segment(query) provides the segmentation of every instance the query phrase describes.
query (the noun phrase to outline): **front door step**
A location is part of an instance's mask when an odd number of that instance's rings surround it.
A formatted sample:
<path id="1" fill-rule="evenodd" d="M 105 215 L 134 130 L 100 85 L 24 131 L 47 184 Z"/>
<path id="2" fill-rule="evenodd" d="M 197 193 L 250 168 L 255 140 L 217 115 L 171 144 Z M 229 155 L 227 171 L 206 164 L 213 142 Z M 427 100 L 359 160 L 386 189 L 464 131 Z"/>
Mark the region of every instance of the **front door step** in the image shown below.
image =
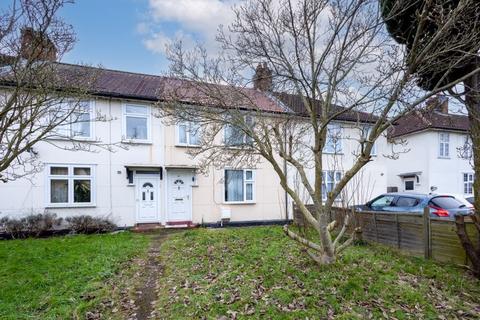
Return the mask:
<path id="1" fill-rule="evenodd" d="M 191 221 L 172 221 L 170 222 L 166 222 L 166 228 L 189 228 L 196 227 L 196 225 Z"/>
<path id="2" fill-rule="evenodd" d="M 132 230 L 134 232 L 148 232 L 157 230 L 162 229 L 165 227 L 159 223 L 137 223 Z"/>

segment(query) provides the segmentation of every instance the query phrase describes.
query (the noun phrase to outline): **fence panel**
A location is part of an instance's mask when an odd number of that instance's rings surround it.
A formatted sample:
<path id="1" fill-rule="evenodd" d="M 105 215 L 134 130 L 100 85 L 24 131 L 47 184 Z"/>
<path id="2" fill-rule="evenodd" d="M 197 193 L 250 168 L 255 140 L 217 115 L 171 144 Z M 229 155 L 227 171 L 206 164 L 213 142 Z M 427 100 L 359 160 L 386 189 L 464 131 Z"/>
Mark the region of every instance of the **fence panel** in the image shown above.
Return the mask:
<path id="1" fill-rule="evenodd" d="M 456 227 L 454 221 L 431 218 L 427 209 L 424 214 L 403 212 L 401 213 L 391 213 L 367 211 L 355 212 L 349 228 L 360 227 L 362 232 L 362 239 L 366 241 L 371 241 L 395 248 L 407 254 L 414 256 L 421 256 L 444 262 L 449 262 L 461 264 L 469 264 L 464 250 L 456 233 Z M 329 219 L 333 220 L 337 220 L 337 227 L 341 227 L 346 214 L 352 214 L 349 210 L 335 207 L 329 215 Z M 480 243 L 479 236 L 472 222 L 467 219 L 466 223 L 467 231 L 474 243 Z M 294 220 L 296 224 L 304 225 L 304 221 L 303 216 L 298 208 L 294 207 Z M 312 206 L 306 206 L 311 211 Z"/>

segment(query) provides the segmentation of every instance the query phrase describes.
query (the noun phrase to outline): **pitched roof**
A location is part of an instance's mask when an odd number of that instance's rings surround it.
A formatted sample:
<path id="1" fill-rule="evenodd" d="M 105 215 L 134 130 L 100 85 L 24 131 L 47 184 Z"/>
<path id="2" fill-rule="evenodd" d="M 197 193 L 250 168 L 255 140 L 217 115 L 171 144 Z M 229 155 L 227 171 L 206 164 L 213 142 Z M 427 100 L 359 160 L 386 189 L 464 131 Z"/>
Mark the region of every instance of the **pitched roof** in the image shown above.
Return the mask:
<path id="1" fill-rule="evenodd" d="M 197 103 L 202 102 L 214 106 L 237 107 L 241 106 L 246 109 L 257 109 L 268 112 L 284 112 L 285 110 L 263 92 L 249 88 L 234 88 L 226 85 L 210 84 L 196 84 L 190 81 L 162 76 L 128 72 L 61 63 L 56 63 L 59 71 L 66 79 L 70 75 L 75 76 L 79 73 L 93 75 L 94 82 L 91 88 L 91 93 L 95 95 L 128 99 L 144 100 L 153 102 L 160 101 L 167 101 L 174 98 L 185 103 Z M 202 89 L 211 90 L 212 96 L 202 93 Z M 218 95 L 218 99 L 211 98 Z M 221 96 L 221 104 L 219 101 Z"/>
<path id="2" fill-rule="evenodd" d="M 398 120 L 390 130 L 389 129 L 388 136 L 390 138 L 394 138 L 409 134 L 426 130 L 443 130 L 465 132 L 469 132 L 469 120 L 467 116 L 455 114 L 450 114 L 431 109 L 421 110 L 417 110 L 406 116 Z"/>
<path id="3" fill-rule="evenodd" d="M 288 107 L 295 113 L 302 115 L 307 115 L 307 111 L 304 104 L 302 97 L 299 95 L 284 93 L 274 93 L 273 95 L 284 104 Z M 374 123 L 377 119 L 377 117 L 370 113 L 363 112 L 354 110 L 348 110 L 341 113 L 335 117 L 336 120 L 343 121 L 355 122 L 370 123 Z M 331 106 L 330 114 L 333 115 L 342 111 L 342 107 L 337 105 Z M 316 107 L 318 112 L 320 112 L 322 103 L 320 100 L 314 100 L 312 104 Z"/>
<path id="4" fill-rule="evenodd" d="M 303 116 L 307 115 L 301 96 L 284 93 L 269 93 L 251 88 L 241 88 L 215 84 L 200 84 L 185 80 L 169 77 L 122 71 L 58 62 L 52 63 L 57 72 L 60 85 L 82 83 L 83 78 L 92 81 L 88 87 L 91 94 L 99 96 L 148 101 L 152 102 L 172 100 L 195 104 L 201 102 L 214 106 L 235 107 L 242 106 L 243 109 L 257 109 L 261 111 L 279 113 L 293 113 Z M 377 117 L 368 113 L 351 110 L 340 114 L 335 118 L 336 120 L 358 122 L 374 122 Z M 206 95 L 202 98 L 202 89 L 207 88 L 211 90 L 216 90 L 217 101 Z M 332 114 L 341 110 L 341 106 L 334 106 Z M 320 109 L 321 101 L 315 100 L 315 105 Z"/>

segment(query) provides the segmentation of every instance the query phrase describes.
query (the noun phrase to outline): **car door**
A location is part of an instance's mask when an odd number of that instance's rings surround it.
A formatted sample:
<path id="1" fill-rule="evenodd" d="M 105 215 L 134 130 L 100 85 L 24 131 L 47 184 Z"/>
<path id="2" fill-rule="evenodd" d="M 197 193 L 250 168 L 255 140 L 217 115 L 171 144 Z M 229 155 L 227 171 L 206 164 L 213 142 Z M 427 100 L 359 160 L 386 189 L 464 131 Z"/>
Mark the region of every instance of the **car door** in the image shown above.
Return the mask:
<path id="1" fill-rule="evenodd" d="M 398 196 L 396 200 L 395 205 L 396 206 L 392 207 L 392 211 L 397 212 L 407 212 L 411 213 L 416 212 L 422 209 L 418 209 L 421 199 L 415 197 L 403 196 Z"/>
<path id="2" fill-rule="evenodd" d="M 391 195 L 385 194 L 387 195 L 382 195 L 373 200 L 369 203 L 369 208 L 374 211 L 393 211 L 393 207 L 395 206 L 395 200 L 396 196 L 395 195 Z"/>

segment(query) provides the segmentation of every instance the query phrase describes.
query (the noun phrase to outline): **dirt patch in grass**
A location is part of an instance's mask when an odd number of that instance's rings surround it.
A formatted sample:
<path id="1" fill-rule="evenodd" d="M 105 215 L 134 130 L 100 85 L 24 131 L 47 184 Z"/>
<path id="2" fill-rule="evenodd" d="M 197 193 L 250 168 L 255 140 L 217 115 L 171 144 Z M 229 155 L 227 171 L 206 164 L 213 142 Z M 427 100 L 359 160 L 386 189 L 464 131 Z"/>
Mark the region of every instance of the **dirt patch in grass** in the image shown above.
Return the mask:
<path id="1" fill-rule="evenodd" d="M 144 272 L 145 274 L 143 283 L 137 292 L 138 294 L 136 301 L 137 310 L 136 315 L 136 319 L 143 320 L 155 317 L 155 306 L 158 295 L 159 284 L 158 282 L 163 272 L 163 265 L 161 264 L 160 257 L 161 252 L 160 247 L 163 242 L 168 236 L 167 232 L 162 231 L 160 234 L 154 236 L 148 254 L 148 258 L 144 267 Z"/>

